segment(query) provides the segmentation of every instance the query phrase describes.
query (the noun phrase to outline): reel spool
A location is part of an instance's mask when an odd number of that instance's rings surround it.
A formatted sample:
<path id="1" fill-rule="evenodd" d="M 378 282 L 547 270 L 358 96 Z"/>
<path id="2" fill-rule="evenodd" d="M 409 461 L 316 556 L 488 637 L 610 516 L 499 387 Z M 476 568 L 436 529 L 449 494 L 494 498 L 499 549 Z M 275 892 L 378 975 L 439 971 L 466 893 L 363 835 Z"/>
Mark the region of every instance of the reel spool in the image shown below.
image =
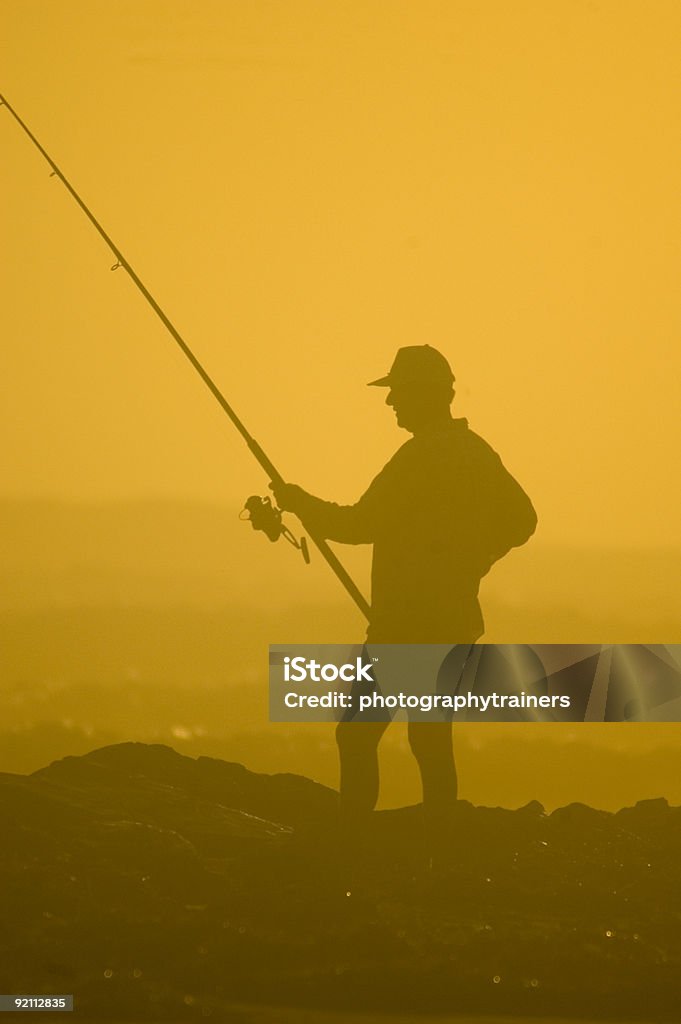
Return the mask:
<path id="1" fill-rule="evenodd" d="M 309 552 L 305 536 L 301 537 L 299 542 L 282 520 L 282 512 L 271 500 L 268 496 L 262 497 L 253 494 L 247 500 L 239 516 L 240 520 L 249 521 L 254 530 L 264 532 L 271 542 L 275 542 L 282 536 L 293 546 L 300 551 L 306 564 L 310 562 Z"/>

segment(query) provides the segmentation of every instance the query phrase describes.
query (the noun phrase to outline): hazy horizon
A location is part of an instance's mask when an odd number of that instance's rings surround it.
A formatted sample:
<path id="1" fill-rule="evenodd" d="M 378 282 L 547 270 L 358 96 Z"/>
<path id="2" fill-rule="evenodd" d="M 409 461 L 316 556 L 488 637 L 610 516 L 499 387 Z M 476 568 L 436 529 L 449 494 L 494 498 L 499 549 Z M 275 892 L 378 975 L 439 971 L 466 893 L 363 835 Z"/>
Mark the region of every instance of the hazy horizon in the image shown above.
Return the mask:
<path id="1" fill-rule="evenodd" d="M 30 771 L 57 757 L 128 739 L 167 743 L 184 752 L 241 761 L 254 771 L 296 771 L 335 786 L 338 769 L 332 729 L 324 726 L 280 726 L 267 721 L 267 647 L 272 642 L 346 642 L 363 638 L 364 623 L 318 556 L 308 568 L 297 553 L 282 541 L 274 545 L 237 518 L 238 507 L 204 502 L 135 501 L 110 503 L 0 500 L 4 528 L 0 550 L 0 640 L 3 680 L 0 770 Z M 489 642 L 678 642 L 681 552 L 557 548 L 534 543 L 513 554 L 482 583 Z M 463 797 L 479 802 L 515 806 L 537 798 L 550 807 L 577 799 L 610 809 L 661 794 L 681 804 L 677 725 L 498 725 L 459 726 L 455 731 Z M 389 729 L 381 748 L 384 767 L 382 806 L 418 801 L 418 780 L 402 726 Z M 340 556 L 366 586 L 369 551 L 338 548 Z"/>

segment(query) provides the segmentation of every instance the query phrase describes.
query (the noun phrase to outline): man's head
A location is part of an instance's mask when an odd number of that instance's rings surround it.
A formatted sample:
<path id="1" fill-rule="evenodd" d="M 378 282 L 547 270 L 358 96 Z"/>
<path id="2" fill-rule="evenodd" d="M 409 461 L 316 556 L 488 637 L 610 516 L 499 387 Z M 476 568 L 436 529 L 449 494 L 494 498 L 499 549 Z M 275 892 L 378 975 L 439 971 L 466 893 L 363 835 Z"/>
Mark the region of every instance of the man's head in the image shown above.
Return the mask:
<path id="1" fill-rule="evenodd" d="M 440 352 L 428 345 L 404 347 L 398 350 L 392 366 L 387 376 L 371 382 L 370 386 L 386 387 L 390 389 L 385 402 L 394 409 L 399 426 L 414 433 L 449 416 L 449 407 L 454 396 L 454 376 L 446 359 Z"/>

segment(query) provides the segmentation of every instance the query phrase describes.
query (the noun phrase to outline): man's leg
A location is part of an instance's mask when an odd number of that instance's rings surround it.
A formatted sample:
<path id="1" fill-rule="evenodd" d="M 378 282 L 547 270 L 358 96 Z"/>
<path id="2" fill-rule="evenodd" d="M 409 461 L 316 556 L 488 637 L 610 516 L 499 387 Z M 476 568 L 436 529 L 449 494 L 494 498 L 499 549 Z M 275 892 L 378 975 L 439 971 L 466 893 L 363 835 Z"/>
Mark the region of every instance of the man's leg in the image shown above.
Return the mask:
<path id="1" fill-rule="evenodd" d="M 375 808 L 379 792 L 378 745 L 390 722 L 341 721 L 336 727 L 336 739 L 339 751 L 340 765 L 340 797 L 341 817 L 350 820 L 367 816 Z"/>
<path id="2" fill-rule="evenodd" d="M 378 799 L 379 787 L 378 745 L 390 722 L 370 722 L 342 721 L 337 726 L 336 733 L 340 762 L 340 826 L 345 855 L 356 864 L 369 840 L 372 813 Z"/>
<path id="3" fill-rule="evenodd" d="M 418 764 L 422 782 L 424 818 L 429 855 L 434 863 L 446 865 L 454 830 L 454 821 L 457 803 L 458 783 L 453 751 L 452 727 L 450 722 L 409 722 L 408 733 L 410 746 Z"/>

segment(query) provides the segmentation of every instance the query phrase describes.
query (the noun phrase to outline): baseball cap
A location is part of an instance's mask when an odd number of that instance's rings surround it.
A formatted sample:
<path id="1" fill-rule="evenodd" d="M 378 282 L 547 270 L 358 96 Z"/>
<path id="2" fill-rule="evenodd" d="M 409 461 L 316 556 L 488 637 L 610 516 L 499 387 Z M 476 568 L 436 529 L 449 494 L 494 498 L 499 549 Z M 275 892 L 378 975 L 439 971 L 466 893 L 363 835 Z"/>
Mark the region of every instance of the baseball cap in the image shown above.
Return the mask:
<path id="1" fill-rule="evenodd" d="M 453 383 L 455 378 L 447 360 L 438 350 L 426 344 L 419 346 L 407 346 L 399 349 L 389 372 L 386 376 L 370 382 L 368 386 L 390 387 L 396 384 L 410 383 L 420 385 L 426 385 L 440 383 Z"/>

